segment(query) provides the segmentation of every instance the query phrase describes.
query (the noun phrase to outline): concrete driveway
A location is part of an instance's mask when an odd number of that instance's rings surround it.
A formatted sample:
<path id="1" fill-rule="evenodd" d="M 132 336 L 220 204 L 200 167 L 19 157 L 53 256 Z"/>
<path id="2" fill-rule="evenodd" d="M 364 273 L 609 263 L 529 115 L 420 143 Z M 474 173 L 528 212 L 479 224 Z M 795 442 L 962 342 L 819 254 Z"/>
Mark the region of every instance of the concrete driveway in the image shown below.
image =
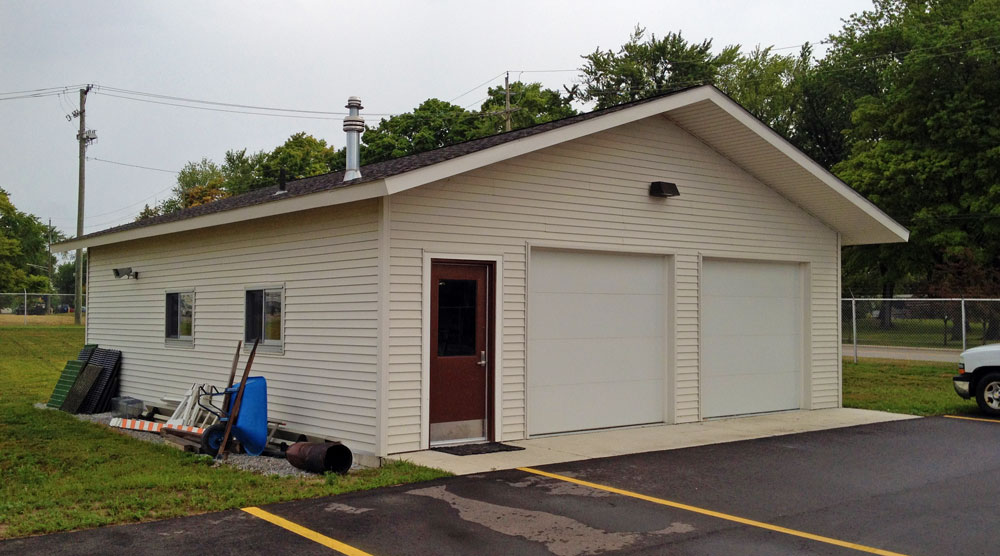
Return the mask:
<path id="1" fill-rule="evenodd" d="M 86 554 L 116 552 L 151 554 L 204 553 L 385 554 L 555 554 L 563 556 L 610 553 L 625 554 L 996 554 L 994 534 L 1000 523 L 994 508 L 1000 489 L 993 479 L 1000 470 L 1000 422 L 970 419 L 926 418 L 551 465 L 542 467 L 477 474 L 420 484 L 137 525 L 114 527 L 0 543 L 0 554 Z"/>

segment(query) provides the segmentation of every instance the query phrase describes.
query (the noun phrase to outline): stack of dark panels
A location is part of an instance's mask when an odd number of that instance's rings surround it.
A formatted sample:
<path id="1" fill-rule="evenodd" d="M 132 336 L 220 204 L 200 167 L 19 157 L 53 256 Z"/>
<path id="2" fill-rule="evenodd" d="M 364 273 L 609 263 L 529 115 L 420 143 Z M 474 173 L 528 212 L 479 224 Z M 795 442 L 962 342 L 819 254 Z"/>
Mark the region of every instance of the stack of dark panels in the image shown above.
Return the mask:
<path id="1" fill-rule="evenodd" d="M 78 360 L 86 364 L 90 359 L 94 352 L 94 351 L 98 349 L 98 344 L 86 344 L 81 350 L 78 356 L 77 360 Z"/>
<path id="2" fill-rule="evenodd" d="M 110 410 L 110 401 L 117 391 L 118 387 L 118 378 L 121 362 L 121 351 L 97 348 L 90 359 L 89 364 L 100 366 L 102 370 L 100 374 L 93 384 L 82 404 L 80 405 L 79 412 L 87 414 L 102 413 Z"/>
<path id="3" fill-rule="evenodd" d="M 101 367 L 91 363 L 86 365 L 80 372 L 75 382 L 70 390 L 67 394 L 60 408 L 63 411 L 71 413 L 79 413 L 85 400 L 102 371 Z"/>
<path id="4" fill-rule="evenodd" d="M 95 344 L 87 344 L 80 352 L 77 359 L 72 361 L 68 361 L 55 387 L 47 405 L 52 408 L 60 409 L 65 401 L 67 395 L 75 383 L 79 374 L 87 364 L 94 351 L 98 346 Z"/>

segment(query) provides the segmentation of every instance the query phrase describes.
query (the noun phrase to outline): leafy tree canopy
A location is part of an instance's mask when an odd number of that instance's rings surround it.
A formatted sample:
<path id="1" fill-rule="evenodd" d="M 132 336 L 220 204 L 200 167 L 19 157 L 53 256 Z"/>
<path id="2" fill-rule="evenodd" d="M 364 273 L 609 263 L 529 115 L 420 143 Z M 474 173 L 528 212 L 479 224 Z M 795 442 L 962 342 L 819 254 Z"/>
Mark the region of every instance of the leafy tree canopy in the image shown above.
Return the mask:
<path id="1" fill-rule="evenodd" d="M 264 156 L 259 162 L 260 173 L 263 179 L 256 185 L 274 185 L 282 179 L 289 181 L 329 172 L 334 169 L 334 163 L 337 158 L 335 149 L 327 144 L 325 140 L 316 138 L 303 132 L 299 132 L 293 135 L 283 144 Z"/>
<path id="2" fill-rule="evenodd" d="M 700 84 L 713 83 L 723 68 L 736 62 L 739 56 L 739 46 L 733 45 L 723 48 L 718 54 L 712 53 L 712 39 L 691 43 L 679 33 L 669 32 L 660 39 L 653 34 L 646 38 L 646 29 L 637 25 L 628 41 L 617 50 L 606 50 L 596 49 L 593 53 L 583 56 L 585 62 L 581 70 L 582 83 L 570 91 L 574 96 L 582 100 L 595 102 L 597 108 L 603 108 L 664 93 L 672 90 Z"/>
<path id="3" fill-rule="evenodd" d="M 516 81 L 510 83 L 511 125 L 512 130 L 523 128 L 576 115 L 577 111 L 571 105 L 571 98 L 563 95 L 558 91 L 543 88 L 541 83 L 526 83 Z M 503 114 L 506 104 L 506 88 L 502 86 L 488 88 L 488 98 L 480 107 L 484 136 L 505 132 L 505 119 Z"/>
<path id="4" fill-rule="evenodd" d="M 418 153 L 476 138 L 489 134 L 477 113 L 470 112 L 459 106 L 433 98 L 425 101 L 411 112 L 397 115 L 380 121 L 375 127 L 368 127 L 362 135 L 363 145 L 361 152 L 362 164 L 369 164 Z"/>
<path id="5" fill-rule="evenodd" d="M 47 270 L 50 260 L 48 249 L 48 236 L 49 228 L 33 215 L 19 211 L 11 201 L 8 193 L 0 187 L 0 292 L 20 291 L 26 289 L 41 292 L 50 291 L 50 285 L 47 276 Z"/>
<path id="6" fill-rule="evenodd" d="M 856 271 L 877 272 L 885 293 L 891 293 L 894 285 L 906 281 L 933 282 L 935 271 L 952 256 L 971 257 L 978 265 L 1000 266 L 1000 113 L 996 108 L 1000 93 L 1000 55 L 995 42 L 1000 33 L 1000 3 L 996 0 L 955 0 L 950 2 L 878 0 L 873 10 L 850 18 L 841 33 L 834 37 L 828 72 L 834 76 L 837 69 L 855 74 L 850 126 L 846 130 L 847 156 L 832 168 L 844 180 L 911 229 L 910 243 L 858 249 Z"/>

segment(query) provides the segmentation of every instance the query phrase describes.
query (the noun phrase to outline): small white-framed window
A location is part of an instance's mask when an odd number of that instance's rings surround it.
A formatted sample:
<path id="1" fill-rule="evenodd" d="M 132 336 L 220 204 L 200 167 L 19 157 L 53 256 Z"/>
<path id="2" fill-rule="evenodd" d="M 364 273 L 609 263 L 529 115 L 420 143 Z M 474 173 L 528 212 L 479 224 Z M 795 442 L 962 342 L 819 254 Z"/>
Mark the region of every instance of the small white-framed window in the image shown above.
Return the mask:
<path id="1" fill-rule="evenodd" d="M 190 290 L 182 291 L 166 291 L 165 296 L 165 340 L 167 344 L 192 345 L 194 337 L 194 314 L 195 292 Z"/>
<path id="2" fill-rule="evenodd" d="M 283 326 L 284 302 L 283 298 L 284 288 L 279 286 L 273 287 L 249 288 L 245 289 L 245 346 L 252 346 L 255 341 L 259 339 L 259 349 L 265 347 L 264 351 L 281 351 L 283 347 Z"/>

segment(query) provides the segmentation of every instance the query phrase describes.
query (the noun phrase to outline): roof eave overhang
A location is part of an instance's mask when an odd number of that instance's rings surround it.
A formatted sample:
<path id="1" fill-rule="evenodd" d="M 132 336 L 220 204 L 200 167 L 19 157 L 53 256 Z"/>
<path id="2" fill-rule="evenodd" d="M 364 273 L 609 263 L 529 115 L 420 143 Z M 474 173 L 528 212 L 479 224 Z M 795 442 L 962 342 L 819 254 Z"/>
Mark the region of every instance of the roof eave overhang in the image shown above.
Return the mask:
<path id="1" fill-rule="evenodd" d="M 703 101 L 710 101 L 782 153 L 791 162 L 802 168 L 847 201 L 863 216 L 866 223 L 861 229 L 851 229 L 837 222 L 823 221 L 842 235 L 844 245 L 906 242 L 909 231 L 748 112 L 737 103 L 712 86 L 702 86 L 537 134 L 525 137 L 379 180 L 208 215 L 177 221 L 68 241 L 53 245 L 54 250 L 62 252 L 214 226 L 394 194 L 542 149 L 633 122 L 670 112 Z M 805 211 L 815 214 L 808 206 L 802 206 Z"/>
<path id="2" fill-rule="evenodd" d="M 751 114 L 743 107 L 713 87 L 709 89 L 713 94 L 711 100 L 728 114 L 753 131 L 773 147 L 803 168 L 856 207 L 876 223 L 879 230 L 870 229 L 859 235 L 830 223 L 843 236 L 843 246 L 908 242 L 909 230 L 900 224 L 870 201 L 800 150 L 786 139 Z"/>
<path id="3" fill-rule="evenodd" d="M 65 252 L 83 248 L 87 248 L 216 226 L 295 212 L 380 197 L 387 194 L 385 180 L 379 180 L 355 185 L 340 187 L 326 191 L 291 197 L 284 199 L 177 221 L 115 232 L 52 244 L 52 250 L 58 252 Z"/>

